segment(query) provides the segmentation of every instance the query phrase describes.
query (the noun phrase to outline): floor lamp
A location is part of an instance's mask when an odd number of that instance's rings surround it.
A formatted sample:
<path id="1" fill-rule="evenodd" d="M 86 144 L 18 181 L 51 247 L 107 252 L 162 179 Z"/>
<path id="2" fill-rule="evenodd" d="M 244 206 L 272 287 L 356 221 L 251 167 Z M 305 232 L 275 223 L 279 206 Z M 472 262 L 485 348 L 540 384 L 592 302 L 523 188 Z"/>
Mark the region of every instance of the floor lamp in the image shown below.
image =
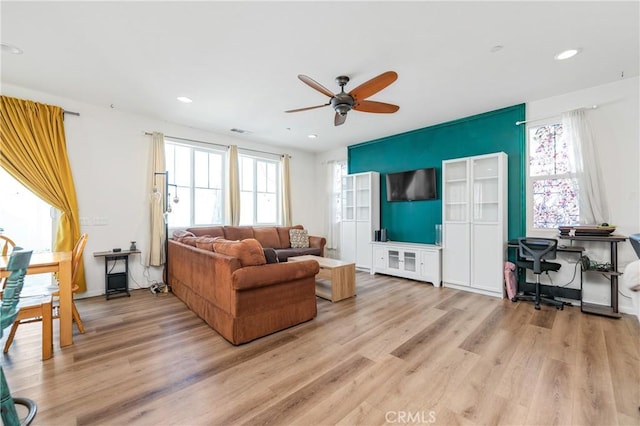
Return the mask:
<path id="1" fill-rule="evenodd" d="M 172 211 L 170 203 L 171 204 L 170 194 L 168 191 L 170 186 L 174 187 L 176 191 L 173 201 L 175 203 L 179 203 L 179 198 L 177 194 L 177 185 L 168 183 L 169 177 L 169 172 L 154 172 L 154 190 L 157 184 L 156 176 L 163 175 L 165 179 L 165 196 L 162 203 L 163 211 L 163 216 L 165 228 L 165 266 L 163 276 L 163 280 L 166 287 L 169 287 L 168 279 L 169 275 L 168 248 L 168 214 Z"/>

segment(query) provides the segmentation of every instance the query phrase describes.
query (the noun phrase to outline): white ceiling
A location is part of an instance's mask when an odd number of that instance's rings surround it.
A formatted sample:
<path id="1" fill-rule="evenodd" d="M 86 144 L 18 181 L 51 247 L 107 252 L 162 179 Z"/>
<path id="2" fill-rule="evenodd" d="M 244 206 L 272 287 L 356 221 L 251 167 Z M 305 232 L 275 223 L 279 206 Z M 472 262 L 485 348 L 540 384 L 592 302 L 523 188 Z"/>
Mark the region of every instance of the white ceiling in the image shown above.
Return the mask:
<path id="1" fill-rule="evenodd" d="M 250 2 L 1 2 L 1 42 L 14 44 L 25 51 L 21 56 L 2 52 L 2 82 L 13 84 L 89 103 L 115 108 L 214 132 L 233 135 L 231 127 L 251 131 L 238 137 L 251 141 L 318 152 L 354 144 L 524 102 L 536 100 L 610 82 L 639 74 L 639 2 L 614 2 Z M 389 69 L 400 74 L 395 83 L 368 99 L 400 105 L 396 114 L 375 114 L 351 111 L 344 126 L 334 127 L 331 106 L 287 115 L 284 110 L 323 104 L 329 99 L 297 79 L 298 74 L 308 75 L 332 91 L 339 92 L 334 77 L 345 74 L 351 78 L 346 91 Z M 580 55 L 565 61 L 554 61 L 554 55 L 572 46 L 584 49 Z M 179 103 L 176 96 L 192 97 L 192 104 Z M 497 44 L 504 48 L 492 54 L 491 49 Z M 318 134 L 318 139 L 308 139 L 307 134 Z"/>

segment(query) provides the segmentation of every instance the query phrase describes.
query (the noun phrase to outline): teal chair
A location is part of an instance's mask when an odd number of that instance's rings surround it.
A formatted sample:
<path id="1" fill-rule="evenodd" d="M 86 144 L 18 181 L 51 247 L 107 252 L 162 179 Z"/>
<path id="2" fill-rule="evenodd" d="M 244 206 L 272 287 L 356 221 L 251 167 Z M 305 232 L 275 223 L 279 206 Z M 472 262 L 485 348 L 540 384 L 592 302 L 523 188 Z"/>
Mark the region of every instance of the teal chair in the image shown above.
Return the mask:
<path id="1" fill-rule="evenodd" d="M 22 251 L 20 247 L 15 247 L 9 259 L 7 270 L 11 272 L 6 283 L 0 307 L 0 339 L 2 336 L 3 330 L 14 322 L 19 310 L 17 306 L 24 282 L 24 278 L 32 255 L 32 251 Z M 0 408 L 3 425 L 8 426 L 29 425 L 35 417 L 37 411 L 37 407 L 34 401 L 24 398 L 12 398 L 10 392 L 2 367 L 0 365 Z M 14 404 L 24 405 L 28 408 L 28 414 L 21 423 Z"/>

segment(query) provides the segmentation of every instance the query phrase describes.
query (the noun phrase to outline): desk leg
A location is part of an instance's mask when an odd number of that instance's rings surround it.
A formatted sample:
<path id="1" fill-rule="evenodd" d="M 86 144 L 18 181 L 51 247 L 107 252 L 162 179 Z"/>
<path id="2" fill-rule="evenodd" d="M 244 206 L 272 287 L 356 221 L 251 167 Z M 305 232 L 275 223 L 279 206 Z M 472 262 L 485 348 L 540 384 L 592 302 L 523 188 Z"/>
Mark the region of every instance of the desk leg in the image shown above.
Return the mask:
<path id="1" fill-rule="evenodd" d="M 58 274 L 59 288 L 59 294 L 60 338 L 60 346 L 63 347 L 68 346 L 73 344 L 72 325 L 72 307 L 73 299 L 71 278 L 72 280 L 71 261 L 70 257 L 68 261 L 60 262 Z"/>
<path id="2" fill-rule="evenodd" d="M 618 313 L 618 275 L 611 275 L 611 305 L 613 313 Z M 617 257 L 617 242 L 611 241 L 611 247 L 610 258 L 613 272 L 618 272 Z"/>

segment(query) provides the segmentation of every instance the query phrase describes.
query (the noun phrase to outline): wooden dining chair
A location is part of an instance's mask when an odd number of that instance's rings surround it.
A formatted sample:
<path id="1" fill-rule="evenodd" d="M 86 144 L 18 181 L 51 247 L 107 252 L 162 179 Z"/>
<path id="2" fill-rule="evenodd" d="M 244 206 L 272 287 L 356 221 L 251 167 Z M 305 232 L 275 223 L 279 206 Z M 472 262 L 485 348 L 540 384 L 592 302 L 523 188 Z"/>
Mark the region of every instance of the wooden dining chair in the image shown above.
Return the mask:
<path id="1" fill-rule="evenodd" d="M 12 253 L 6 268 L 10 273 L 7 282 L 5 294 L 0 304 L 0 337 L 2 337 L 3 331 L 7 326 L 15 322 L 15 319 L 19 312 L 18 306 L 26 272 L 29 264 L 32 253 L 31 251 L 24 251 L 16 249 Z M 29 425 L 33 420 L 37 411 L 36 403 L 32 400 L 25 398 L 12 398 L 2 366 L 0 364 L 0 411 L 3 425 L 11 426 L 24 425 Z M 16 404 L 25 406 L 28 411 L 26 417 L 21 421 L 15 406 Z"/>
<path id="2" fill-rule="evenodd" d="M 72 253 L 72 290 L 73 296 L 79 289 L 78 281 L 80 266 L 83 254 L 88 238 L 88 234 L 84 232 L 76 243 Z M 74 300 L 72 298 L 72 317 L 80 333 L 85 334 L 85 329 Z M 59 318 L 59 306 L 54 306 L 53 317 L 55 319 Z M 53 297 L 59 297 L 59 290 L 53 293 Z"/>
<path id="3" fill-rule="evenodd" d="M 52 299 L 60 295 L 58 289 L 48 294 L 45 289 L 30 300 L 35 303 L 30 304 L 28 298 L 25 298 L 25 302 L 21 307 L 21 311 L 13 324 L 4 346 L 4 353 L 7 353 L 14 339 L 17 330 L 20 325 L 33 322 L 43 321 L 43 359 L 49 359 L 52 355 L 52 319 L 59 319 L 59 306 L 53 304 Z M 79 266 L 82 259 L 82 255 L 89 235 L 85 233 L 80 238 L 73 249 L 72 256 L 72 292 L 75 293 L 79 288 L 77 282 L 79 270 Z M 72 300 L 72 310 L 73 320 L 76 324 L 80 333 L 84 333 L 85 331 L 79 312 L 74 302 Z"/>
<path id="4" fill-rule="evenodd" d="M 0 256 L 8 256 L 15 247 L 15 242 L 9 238 L 2 235 L 0 235 Z M 0 299 L 6 283 L 7 279 L 8 278 L 4 277 L 0 279 Z"/>

